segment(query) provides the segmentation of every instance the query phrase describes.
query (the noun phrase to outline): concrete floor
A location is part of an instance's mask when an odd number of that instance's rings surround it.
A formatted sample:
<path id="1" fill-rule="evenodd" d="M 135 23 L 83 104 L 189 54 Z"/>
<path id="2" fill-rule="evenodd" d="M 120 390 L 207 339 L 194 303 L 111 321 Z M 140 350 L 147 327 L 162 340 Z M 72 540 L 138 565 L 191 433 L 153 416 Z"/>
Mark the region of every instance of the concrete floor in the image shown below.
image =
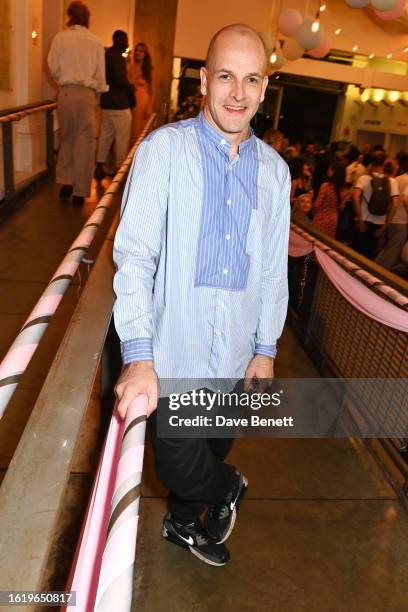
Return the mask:
<path id="1" fill-rule="evenodd" d="M 246 474 L 249 480 L 248 494 L 240 510 L 236 526 L 228 543 L 231 553 L 231 562 L 225 568 L 213 568 L 202 563 L 189 553 L 162 540 L 161 523 L 166 507 L 166 492 L 155 477 L 152 450 L 147 440 L 134 588 L 134 610 L 141 612 L 218 612 L 264 610 L 282 612 L 310 611 L 401 612 L 408 610 L 408 523 L 406 510 L 364 443 L 354 440 L 307 440 L 241 439 L 236 442 L 229 460 Z M 6 351 L 101 194 L 95 192 L 83 210 L 59 203 L 56 188 L 50 180 L 22 209 L 0 220 L 0 359 Z M 47 569 L 49 585 L 63 590 L 70 565 L 94 465 L 99 414 L 98 393 L 96 388 L 82 429 L 75 461 L 67 490 L 65 507 Z M 49 328 L 37 353 L 0 424 L 0 480 L 10 460 L 81 291 L 79 280 L 75 279 Z M 319 376 L 288 326 L 280 342 L 276 370 L 276 377 L 311 377 Z"/>

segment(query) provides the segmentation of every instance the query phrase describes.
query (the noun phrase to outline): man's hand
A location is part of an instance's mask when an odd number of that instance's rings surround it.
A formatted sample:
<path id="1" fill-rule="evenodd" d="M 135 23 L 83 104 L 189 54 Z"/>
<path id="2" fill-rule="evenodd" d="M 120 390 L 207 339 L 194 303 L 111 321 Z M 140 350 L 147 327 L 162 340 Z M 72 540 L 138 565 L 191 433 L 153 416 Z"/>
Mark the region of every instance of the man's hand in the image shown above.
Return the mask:
<path id="1" fill-rule="evenodd" d="M 245 373 L 244 390 L 249 391 L 263 392 L 271 385 L 274 374 L 274 358 L 258 354 L 253 357 L 248 366 Z"/>
<path id="2" fill-rule="evenodd" d="M 159 383 L 157 375 L 154 369 L 154 365 L 152 361 L 138 361 L 128 365 L 124 368 L 120 377 L 115 387 L 115 392 L 119 401 L 118 406 L 118 411 L 121 417 L 124 419 L 131 404 L 135 400 L 137 396 L 144 394 L 148 397 L 148 417 L 157 407 L 159 392 Z"/>
<path id="3" fill-rule="evenodd" d="M 357 221 L 356 224 L 358 231 L 362 232 L 366 232 L 367 230 L 367 226 L 365 222 L 363 221 Z"/>

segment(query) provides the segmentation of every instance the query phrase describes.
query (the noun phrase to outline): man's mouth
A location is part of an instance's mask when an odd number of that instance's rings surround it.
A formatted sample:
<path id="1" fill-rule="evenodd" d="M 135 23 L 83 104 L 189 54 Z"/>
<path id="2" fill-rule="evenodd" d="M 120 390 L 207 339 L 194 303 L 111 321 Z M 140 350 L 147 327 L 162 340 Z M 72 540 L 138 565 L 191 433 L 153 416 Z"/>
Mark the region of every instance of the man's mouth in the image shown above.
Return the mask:
<path id="1" fill-rule="evenodd" d="M 228 112 L 237 114 L 245 112 L 246 108 L 245 106 L 237 106 L 225 105 L 224 107 Z"/>

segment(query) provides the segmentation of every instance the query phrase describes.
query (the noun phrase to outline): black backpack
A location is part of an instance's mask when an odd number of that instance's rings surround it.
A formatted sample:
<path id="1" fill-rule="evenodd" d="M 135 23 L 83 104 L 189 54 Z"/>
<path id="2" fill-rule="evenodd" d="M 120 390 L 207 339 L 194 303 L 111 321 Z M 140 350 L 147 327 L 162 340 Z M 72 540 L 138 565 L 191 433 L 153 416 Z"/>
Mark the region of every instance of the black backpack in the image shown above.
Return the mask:
<path id="1" fill-rule="evenodd" d="M 391 195 L 390 182 L 388 178 L 384 176 L 385 177 L 372 176 L 371 181 L 372 194 L 370 198 L 367 202 L 367 205 L 369 213 L 376 216 L 382 216 L 386 214 L 391 202 Z"/>

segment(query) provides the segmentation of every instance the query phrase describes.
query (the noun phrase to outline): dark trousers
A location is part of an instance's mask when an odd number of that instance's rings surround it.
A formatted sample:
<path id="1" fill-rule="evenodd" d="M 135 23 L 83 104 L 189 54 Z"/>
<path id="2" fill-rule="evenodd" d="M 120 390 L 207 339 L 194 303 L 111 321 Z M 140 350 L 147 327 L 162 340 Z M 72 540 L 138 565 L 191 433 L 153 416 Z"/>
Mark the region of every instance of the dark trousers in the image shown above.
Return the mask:
<path id="1" fill-rule="evenodd" d="M 374 260 L 379 251 L 381 239 L 374 235 L 377 230 L 382 226 L 380 225 L 369 222 L 365 222 L 366 227 L 366 231 L 363 232 L 356 230 L 353 243 L 353 248 L 358 252 L 370 259 Z"/>
<path id="2" fill-rule="evenodd" d="M 157 476 L 170 492 L 169 499 L 169 509 L 176 521 L 187 524 L 196 520 L 206 508 L 208 504 L 221 502 L 234 485 L 235 467 L 223 463 L 234 442 L 233 438 L 205 438 L 185 439 L 177 438 L 167 439 L 157 437 L 157 411 L 148 418 L 152 429 L 152 438 L 155 455 Z M 168 404 L 168 398 L 160 398 L 158 409 Z"/>

